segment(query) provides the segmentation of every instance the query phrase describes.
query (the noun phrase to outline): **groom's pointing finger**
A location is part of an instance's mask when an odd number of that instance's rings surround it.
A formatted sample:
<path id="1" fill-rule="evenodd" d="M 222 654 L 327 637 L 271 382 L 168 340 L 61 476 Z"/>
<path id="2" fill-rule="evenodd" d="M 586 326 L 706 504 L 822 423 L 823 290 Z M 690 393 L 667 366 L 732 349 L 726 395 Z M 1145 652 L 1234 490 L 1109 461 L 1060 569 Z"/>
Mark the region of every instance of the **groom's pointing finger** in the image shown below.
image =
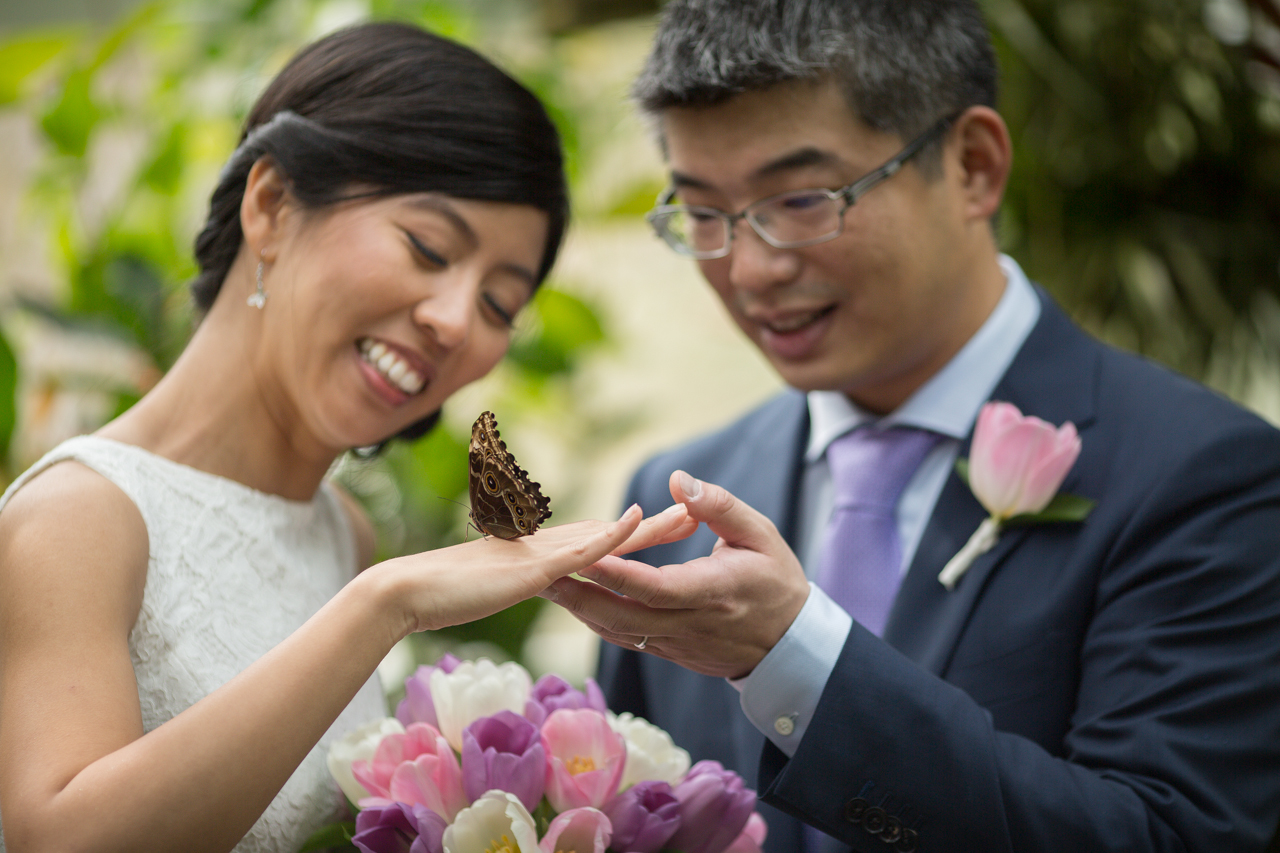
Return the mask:
<path id="1" fill-rule="evenodd" d="M 677 470 L 670 476 L 669 487 L 674 500 L 684 504 L 690 517 L 704 523 L 730 546 L 760 552 L 768 550 L 771 541 L 777 534 L 773 524 L 762 514 L 721 487 L 698 480 L 682 470 Z"/>

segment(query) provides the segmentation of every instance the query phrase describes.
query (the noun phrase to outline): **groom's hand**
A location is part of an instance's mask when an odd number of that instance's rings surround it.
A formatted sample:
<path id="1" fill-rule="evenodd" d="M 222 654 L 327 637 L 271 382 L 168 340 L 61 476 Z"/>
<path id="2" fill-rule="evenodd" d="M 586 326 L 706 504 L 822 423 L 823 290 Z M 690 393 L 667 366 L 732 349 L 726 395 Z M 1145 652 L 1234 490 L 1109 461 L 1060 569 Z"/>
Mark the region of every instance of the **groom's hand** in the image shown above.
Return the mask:
<path id="1" fill-rule="evenodd" d="M 687 563 L 656 567 L 610 555 L 580 573 L 595 584 L 562 577 L 543 595 L 564 607 L 604 639 L 627 648 L 644 641 L 646 651 L 703 674 L 734 678 L 747 675 L 787 631 L 806 601 L 810 589 L 798 560 L 768 519 L 723 489 L 676 471 L 670 479 L 671 496 L 688 511 L 688 517 L 704 523 L 720 537 L 710 555 Z"/>

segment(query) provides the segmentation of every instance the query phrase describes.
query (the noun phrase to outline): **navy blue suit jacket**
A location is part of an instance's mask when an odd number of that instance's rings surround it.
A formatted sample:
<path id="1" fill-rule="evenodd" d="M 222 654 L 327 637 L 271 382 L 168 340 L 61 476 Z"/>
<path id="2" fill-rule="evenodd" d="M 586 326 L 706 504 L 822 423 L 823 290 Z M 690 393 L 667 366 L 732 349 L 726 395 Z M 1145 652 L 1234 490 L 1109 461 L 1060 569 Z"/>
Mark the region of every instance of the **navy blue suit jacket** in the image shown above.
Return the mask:
<path id="1" fill-rule="evenodd" d="M 771 853 L 800 850 L 799 818 L 860 851 L 891 851 L 895 845 L 870 832 L 852 802 L 878 806 L 913 831 L 920 851 L 1202 851 L 1263 850 L 1280 814 L 1280 432 L 1202 387 L 1139 358 L 1107 348 L 1076 328 L 1042 292 L 1043 314 L 992 396 L 1055 424 L 1072 420 L 1082 435 L 1082 453 L 1062 489 L 1098 501 L 1086 522 L 1007 529 L 949 593 L 935 578 L 986 515 L 958 476 L 948 478 L 880 640 L 855 623 L 799 749 L 789 760 L 747 722 L 732 686 L 637 652 L 604 645 L 599 676 L 612 708 L 635 712 L 665 729 L 697 759 L 714 758 L 737 770 L 763 794 Z M 795 507 L 808 424 L 805 397 L 788 391 L 721 432 L 649 462 L 636 474 L 629 496 L 651 514 L 670 504 L 667 477 L 676 467 L 723 486 L 771 518 L 789 542 L 795 544 Z M 708 554 L 715 539 L 704 527 L 691 539 L 651 549 L 636 558 L 660 565 Z"/>

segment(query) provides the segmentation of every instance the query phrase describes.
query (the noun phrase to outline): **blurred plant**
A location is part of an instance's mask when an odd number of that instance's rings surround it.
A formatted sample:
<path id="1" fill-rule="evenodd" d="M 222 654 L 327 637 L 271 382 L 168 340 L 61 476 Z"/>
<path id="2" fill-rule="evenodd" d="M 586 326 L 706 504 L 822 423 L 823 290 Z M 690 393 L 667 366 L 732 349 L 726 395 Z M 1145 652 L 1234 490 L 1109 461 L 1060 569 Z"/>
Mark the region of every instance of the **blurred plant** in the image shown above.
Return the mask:
<path id="1" fill-rule="evenodd" d="M 1004 246 L 1083 323 L 1113 342 L 1149 355 L 1237 396 L 1248 396 L 1257 377 L 1274 370 L 1280 350 L 1280 169 L 1280 86 L 1262 85 L 1244 45 L 1255 22 L 1242 0 L 982 0 L 997 41 L 1004 84 L 1001 107 L 1015 142 L 1015 164 L 1000 222 Z"/>

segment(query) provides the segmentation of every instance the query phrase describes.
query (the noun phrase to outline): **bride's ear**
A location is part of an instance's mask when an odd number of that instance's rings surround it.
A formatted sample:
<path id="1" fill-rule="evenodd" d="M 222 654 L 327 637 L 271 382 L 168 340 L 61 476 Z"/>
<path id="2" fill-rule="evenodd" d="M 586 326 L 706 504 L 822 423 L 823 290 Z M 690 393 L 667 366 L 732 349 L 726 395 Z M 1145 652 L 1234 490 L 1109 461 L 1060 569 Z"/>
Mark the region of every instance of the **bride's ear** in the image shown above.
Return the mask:
<path id="1" fill-rule="evenodd" d="M 272 261 L 270 254 L 282 227 L 288 194 L 288 186 L 283 174 L 269 158 L 263 157 L 256 161 L 249 172 L 240 211 L 241 226 L 244 239 L 252 257 Z"/>

